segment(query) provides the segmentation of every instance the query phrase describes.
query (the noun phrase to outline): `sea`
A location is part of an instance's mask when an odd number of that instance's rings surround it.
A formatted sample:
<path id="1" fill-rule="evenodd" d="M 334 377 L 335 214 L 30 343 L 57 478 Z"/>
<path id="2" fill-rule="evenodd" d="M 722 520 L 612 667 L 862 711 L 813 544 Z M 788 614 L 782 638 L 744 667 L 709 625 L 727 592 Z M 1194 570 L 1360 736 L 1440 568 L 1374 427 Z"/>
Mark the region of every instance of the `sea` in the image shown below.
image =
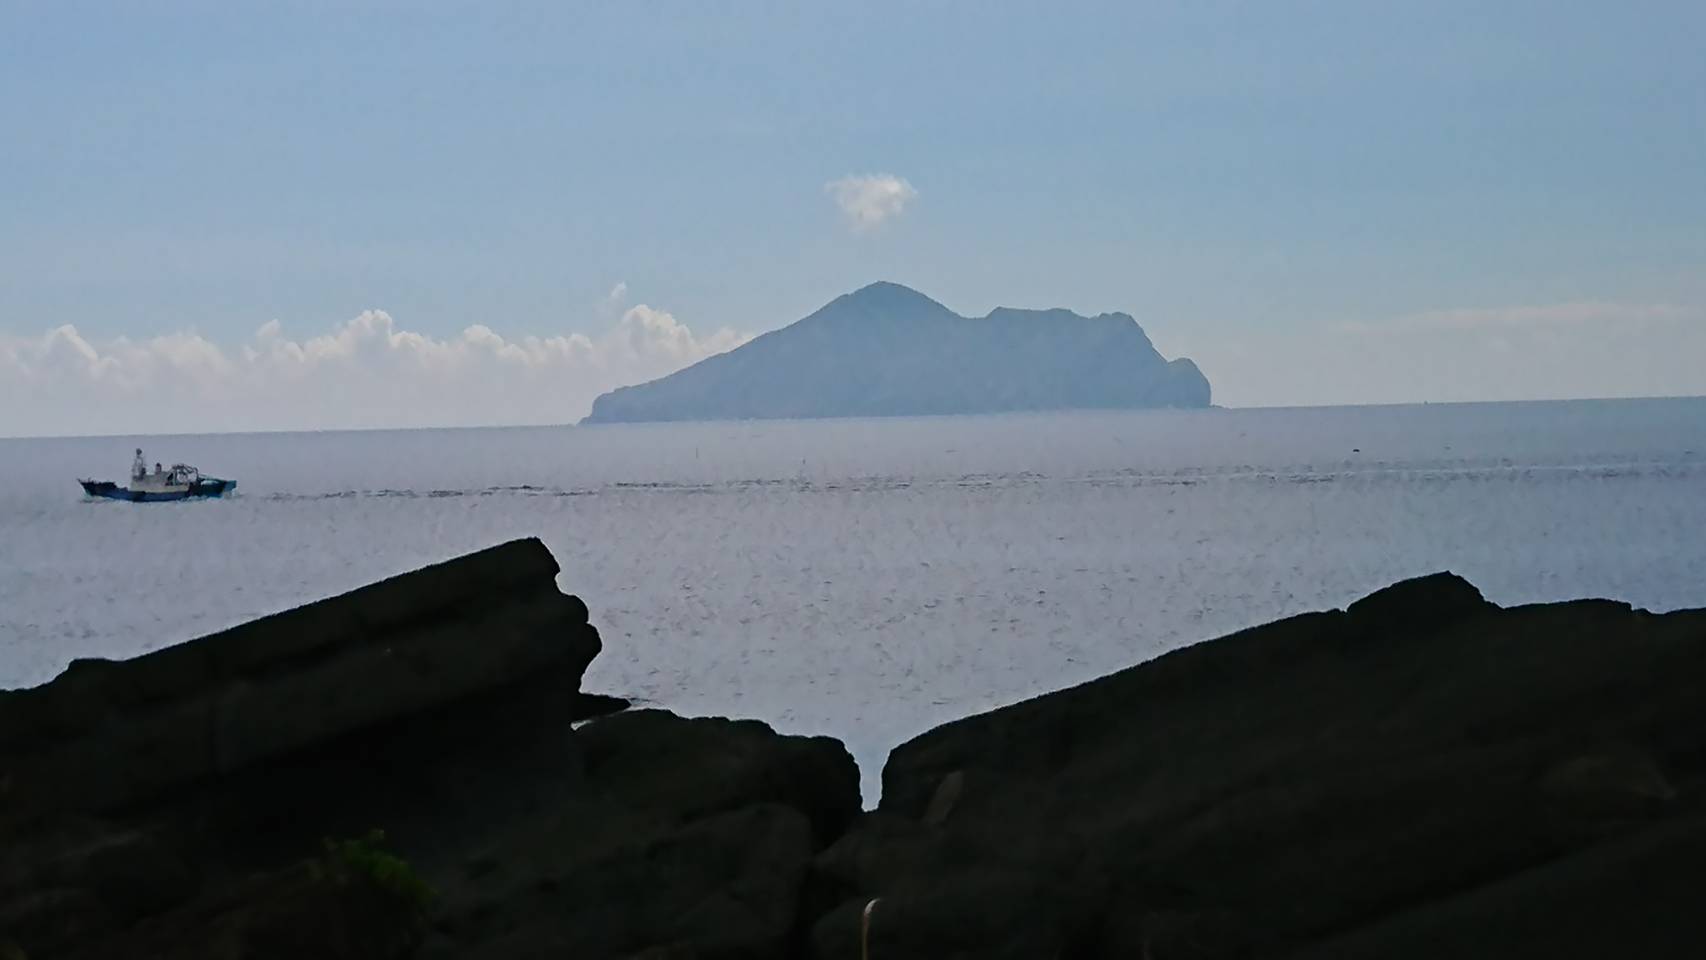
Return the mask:
<path id="1" fill-rule="evenodd" d="M 129 657 L 515 537 L 540 536 L 561 564 L 560 587 L 585 599 L 606 643 L 583 686 L 686 714 L 761 718 L 784 732 L 836 735 L 861 763 L 867 803 L 876 798 L 882 761 L 893 746 L 942 722 L 1077 683 L 1187 645 L 1298 612 L 1338 607 L 1398 579 L 1448 569 L 1467 577 L 1501 605 L 1604 596 L 1656 611 L 1706 605 L 1706 398 L 1453 405 L 1084 413 L 965 417 L 229 435 L 0 440 L 0 688 L 42 684 L 78 657 Z M 187 462 L 240 485 L 228 499 L 144 505 L 86 499 L 77 478 L 125 480 L 135 446 L 151 461 Z"/>

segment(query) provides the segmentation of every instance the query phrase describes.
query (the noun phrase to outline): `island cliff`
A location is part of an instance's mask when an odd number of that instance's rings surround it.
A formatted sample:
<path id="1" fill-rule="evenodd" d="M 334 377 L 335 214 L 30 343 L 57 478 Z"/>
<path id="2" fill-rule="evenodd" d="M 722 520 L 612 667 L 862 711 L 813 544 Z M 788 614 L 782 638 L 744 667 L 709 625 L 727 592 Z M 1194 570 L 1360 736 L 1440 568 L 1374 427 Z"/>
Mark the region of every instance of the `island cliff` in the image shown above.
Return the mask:
<path id="1" fill-rule="evenodd" d="M 1041 311 L 999 308 L 982 318 L 963 317 L 916 291 L 893 283 L 876 283 L 836 299 L 804 319 L 660 379 L 598 396 L 585 423 L 968 414 L 1079 409 L 1127 409 L 1209 406 L 1212 388 L 1190 359 L 1164 360 L 1132 316 L 1115 312 L 1087 318 L 1062 309 Z"/>

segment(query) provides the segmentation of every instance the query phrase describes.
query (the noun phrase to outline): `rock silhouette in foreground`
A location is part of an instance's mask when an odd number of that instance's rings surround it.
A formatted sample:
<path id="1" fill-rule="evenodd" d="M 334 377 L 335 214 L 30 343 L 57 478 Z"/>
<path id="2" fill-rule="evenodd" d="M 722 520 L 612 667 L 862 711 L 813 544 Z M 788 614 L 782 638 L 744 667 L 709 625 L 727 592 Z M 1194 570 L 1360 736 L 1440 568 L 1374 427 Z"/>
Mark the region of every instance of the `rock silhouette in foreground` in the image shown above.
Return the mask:
<path id="1" fill-rule="evenodd" d="M 615 390 L 597 398 L 585 423 L 963 414 L 1078 409 L 1126 409 L 1209 406 L 1212 391 L 1207 380 L 1190 359 L 1164 360 L 1132 316 L 1116 313 L 1085 317 L 1061 309 L 1041 311 L 1000 308 L 981 318 L 964 318 L 916 291 L 891 283 L 877 283 L 838 298 L 802 320 L 658 380 Z"/>
<path id="2" fill-rule="evenodd" d="M 842 833 L 859 810 L 858 770 L 842 744 L 826 738 L 783 737 L 757 721 L 687 720 L 652 710 L 579 723 L 625 704 L 579 693 L 580 675 L 601 644 L 583 603 L 556 590 L 557 565 L 538 540 L 511 543 L 131 661 L 76 664 L 48 685 L 0 694 L 0 954 L 16 948 L 30 959 L 191 958 L 616 957 L 653 947 L 691 946 L 698 956 L 791 956 L 803 933 L 799 900 L 812 857 Z"/>
<path id="3" fill-rule="evenodd" d="M 1670 956 L 1706 939 L 1706 914 L 1685 904 L 1706 884 L 1706 610 L 1653 616 L 1610 601 L 1497 609 L 1459 577 L 1441 575 L 1392 586 L 1342 611 L 1303 615 L 1173 653 L 1075 688 L 946 725 L 895 749 L 884 771 L 883 803 L 818 860 L 815 881 L 843 902 L 815 924 L 817 956 L 852 956 L 859 947 L 859 915 L 873 896 L 870 955 L 891 960 L 957 955 L 985 957 L 1537 957 Z"/>
<path id="4" fill-rule="evenodd" d="M 79 660 L 43 687 L 0 695 L 1 814 L 17 815 L 47 809 L 99 810 L 131 804 L 171 787 L 234 771 L 354 731 L 539 675 L 555 674 L 572 694 L 601 644 L 582 601 L 556 590 L 557 563 L 537 539 L 508 543 L 123 662 Z"/>
<path id="5" fill-rule="evenodd" d="M 1459 577 L 1439 575 L 1394 585 L 1342 610 L 1299 616 L 1175 652 L 1098 680 L 940 727 L 894 750 L 877 811 L 859 813 L 858 772 L 838 741 L 780 735 L 761 723 L 633 711 L 580 721 L 602 707 L 577 692 L 580 666 L 483 673 L 494 683 L 448 685 L 443 698 L 395 697 L 395 709 L 308 723 L 319 698 L 299 696 L 279 731 L 315 730 L 320 739 L 176 778 L 143 778 L 147 791 L 79 796 L 90 775 L 40 757 L 105 735 L 127 711 L 145 719 L 235 682 L 266 684 L 365 650 L 375 634 L 353 629 L 298 660 L 283 653 L 236 671 L 230 632 L 170 672 L 153 656 L 101 668 L 103 680 L 0 695 L 0 718 L 46 724 L 36 742 L 14 726 L 0 727 L 0 778 L 13 798 L 65 797 L 63 807 L 0 807 L 0 958 L 13 945 L 32 960 L 134 956 L 173 958 L 870 958 L 1621 957 L 1688 956 L 1706 935 L 1697 893 L 1706 887 L 1706 610 L 1656 615 L 1598 600 L 1498 609 Z M 395 606 L 377 619 L 393 651 L 444 628 L 442 596 L 486 595 L 494 611 L 527 596 L 542 604 L 540 547 L 523 543 L 461 567 L 485 586 L 470 593 L 430 572 L 397 578 L 387 596 L 430 585 L 416 617 Z M 479 642 L 489 631 L 463 626 L 464 643 L 420 648 L 529 664 Z M 562 625 L 572 647 L 588 640 L 579 605 Z M 104 704 L 101 723 L 69 722 L 89 699 Z"/>

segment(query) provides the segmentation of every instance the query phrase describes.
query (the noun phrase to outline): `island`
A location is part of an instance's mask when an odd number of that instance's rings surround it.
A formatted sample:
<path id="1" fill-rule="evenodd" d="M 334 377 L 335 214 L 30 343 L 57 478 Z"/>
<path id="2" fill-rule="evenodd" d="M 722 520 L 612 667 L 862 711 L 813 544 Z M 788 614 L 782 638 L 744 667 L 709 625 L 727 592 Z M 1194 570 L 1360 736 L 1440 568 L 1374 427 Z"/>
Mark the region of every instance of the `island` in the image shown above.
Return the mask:
<path id="1" fill-rule="evenodd" d="M 1211 385 L 1191 359 L 1164 359 L 1134 318 L 1121 312 L 1085 317 L 1067 310 L 996 309 L 980 319 L 964 317 L 909 287 L 880 281 L 838 298 L 803 319 L 660 379 L 611 391 L 596 398 L 586 423 L 947 415 L 1085 409 L 1205 408 L 1211 404 Z"/>

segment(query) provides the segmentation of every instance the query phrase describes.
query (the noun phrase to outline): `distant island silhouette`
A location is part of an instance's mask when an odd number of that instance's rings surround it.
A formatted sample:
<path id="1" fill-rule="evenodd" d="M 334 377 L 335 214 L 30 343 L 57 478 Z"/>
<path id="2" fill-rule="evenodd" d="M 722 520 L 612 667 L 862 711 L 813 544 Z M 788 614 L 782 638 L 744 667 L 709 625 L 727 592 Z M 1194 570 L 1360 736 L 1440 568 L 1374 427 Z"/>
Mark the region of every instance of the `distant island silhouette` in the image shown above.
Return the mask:
<path id="1" fill-rule="evenodd" d="M 894 283 L 878 282 L 840 297 L 801 320 L 655 381 L 616 389 L 598 397 L 584 423 L 940 415 L 1080 409 L 1201 408 L 1211 405 L 1211 384 L 1190 359 L 1165 360 L 1132 316 L 1120 312 L 1087 317 L 1065 310 L 996 309 L 983 318 L 965 318 L 919 292 Z"/>

